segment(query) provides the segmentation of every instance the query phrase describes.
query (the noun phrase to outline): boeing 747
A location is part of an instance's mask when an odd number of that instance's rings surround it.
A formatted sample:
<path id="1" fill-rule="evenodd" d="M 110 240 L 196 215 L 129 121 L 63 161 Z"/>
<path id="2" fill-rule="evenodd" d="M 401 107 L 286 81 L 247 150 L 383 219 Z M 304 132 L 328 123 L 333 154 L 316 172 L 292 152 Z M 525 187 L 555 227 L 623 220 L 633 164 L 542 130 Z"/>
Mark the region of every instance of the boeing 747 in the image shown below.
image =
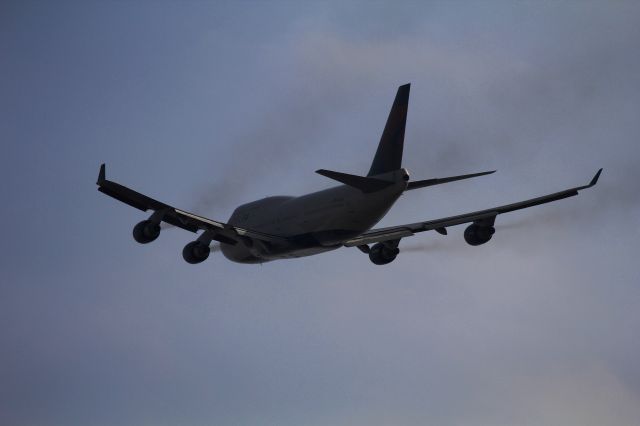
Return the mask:
<path id="1" fill-rule="evenodd" d="M 376 265 L 388 264 L 398 257 L 400 240 L 431 229 L 445 236 L 449 227 L 469 223 L 464 232 L 464 240 L 473 247 L 487 243 L 495 233 L 495 220 L 498 215 L 574 196 L 580 191 L 596 184 L 602 170 L 598 170 L 589 184 L 510 204 L 444 218 L 383 228 L 372 229 L 386 214 L 401 195 L 407 191 L 490 174 L 495 171 L 413 181 L 406 169 L 401 167 L 410 84 L 399 87 L 371 166 L 366 176 L 356 175 L 321 169 L 317 173 L 340 183 L 340 185 L 301 196 L 272 196 L 248 203 L 237 207 L 226 223 L 206 218 L 165 204 L 115 182 L 105 179 L 105 164 L 101 165 L 97 182 L 99 191 L 144 212 L 152 211 L 151 215 L 133 228 L 133 237 L 138 243 L 147 244 L 157 239 L 161 232 L 161 221 L 200 235 L 183 248 L 183 259 L 193 265 L 208 259 L 212 242 L 219 242 L 221 251 L 226 258 L 235 262 L 254 264 L 280 259 L 308 256 L 344 247 L 356 247 Z"/>

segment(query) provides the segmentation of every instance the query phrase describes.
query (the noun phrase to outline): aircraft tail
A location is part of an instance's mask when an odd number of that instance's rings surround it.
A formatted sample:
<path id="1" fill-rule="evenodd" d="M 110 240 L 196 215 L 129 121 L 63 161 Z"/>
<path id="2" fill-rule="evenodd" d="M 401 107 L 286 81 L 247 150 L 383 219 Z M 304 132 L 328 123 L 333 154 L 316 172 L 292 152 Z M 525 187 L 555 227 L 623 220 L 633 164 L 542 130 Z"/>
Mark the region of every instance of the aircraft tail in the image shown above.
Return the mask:
<path id="1" fill-rule="evenodd" d="M 409 96 L 410 88 L 410 84 L 406 84 L 399 87 L 382 135 L 372 164 L 367 176 L 371 176 L 397 170 L 401 168 L 404 138 Z"/>

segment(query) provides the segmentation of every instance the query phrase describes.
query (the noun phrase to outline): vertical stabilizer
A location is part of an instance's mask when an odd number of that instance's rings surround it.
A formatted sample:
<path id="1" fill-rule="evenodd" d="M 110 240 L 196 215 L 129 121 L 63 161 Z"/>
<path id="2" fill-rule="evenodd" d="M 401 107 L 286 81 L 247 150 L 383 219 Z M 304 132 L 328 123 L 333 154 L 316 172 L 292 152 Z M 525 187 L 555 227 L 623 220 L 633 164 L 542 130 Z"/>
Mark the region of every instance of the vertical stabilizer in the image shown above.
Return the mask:
<path id="1" fill-rule="evenodd" d="M 404 138 L 409 96 L 410 88 L 410 84 L 406 84 L 399 87 L 392 107 L 390 112 L 371 167 L 368 176 L 370 176 L 397 170 L 401 168 Z"/>

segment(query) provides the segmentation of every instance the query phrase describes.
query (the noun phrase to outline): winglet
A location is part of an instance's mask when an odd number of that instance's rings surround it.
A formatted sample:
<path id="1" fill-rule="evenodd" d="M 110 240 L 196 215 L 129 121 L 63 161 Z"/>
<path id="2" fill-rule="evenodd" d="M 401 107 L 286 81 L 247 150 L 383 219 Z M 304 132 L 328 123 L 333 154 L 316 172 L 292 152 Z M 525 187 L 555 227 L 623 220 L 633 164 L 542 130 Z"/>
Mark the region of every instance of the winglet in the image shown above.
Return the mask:
<path id="1" fill-rule="evenodd" d="M 102 165 L 101 163 L 98 179 L 96 183 L 97 185 L 101 185 L 105 180 L 105 163 L 103 163 Z"/>
<path id="2" fill-rule="evenodd" d="M 596 185 L 596 184 L 603 169 L 601 167 L 592 179 L 588 186 L 588 187 L 592 187 L 592 186 Z"/>

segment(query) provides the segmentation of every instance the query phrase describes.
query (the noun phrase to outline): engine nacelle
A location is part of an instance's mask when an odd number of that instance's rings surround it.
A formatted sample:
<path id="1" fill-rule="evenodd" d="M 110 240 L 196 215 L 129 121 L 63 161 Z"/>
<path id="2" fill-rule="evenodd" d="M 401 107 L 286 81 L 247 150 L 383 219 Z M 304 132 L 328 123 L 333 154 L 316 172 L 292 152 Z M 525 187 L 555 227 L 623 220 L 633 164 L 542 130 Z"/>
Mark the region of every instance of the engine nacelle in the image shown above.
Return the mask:
<path id="1" fill-rule="evenodd" d="M 369 252 L 369 257 L 372 262 L 377 265 L 382 265 L 390 263 L 396 258 L 399 253 L 399 249 L 397 247 L 393 248 L 388 247 L 382 243 L 375 243 L 371 248 Z"/>
<path id="2" fill-rule="evenodd" d="M 203 243 L 199 241 L 194 241 L 189 243 L 184 247 L 183 252 L 183 257 L 185 261 L 191 264 L 195 264 L 200 263 L 207 259 L 210 253 L 210 248 L 208 244 Z"/>
<path id="3" fill-rule="evenodd" d="M 472 224 L 466 228 L 464 232 L 464 239 L 469 245 L 476 246 L 487 243 L 492 237 L 495 232 L 495 228 L 492 226 L 484 226 L 476 224 Z"/>
<path id="4" fill-rule="evenodd" d="M 151 242 L 158 238 L 160 234 L 160 225 L 149 220 L 145 220 L 137 224 L 133 229 L 133 236 L 136 241 L 141 244 L 146 244 Z"/>

